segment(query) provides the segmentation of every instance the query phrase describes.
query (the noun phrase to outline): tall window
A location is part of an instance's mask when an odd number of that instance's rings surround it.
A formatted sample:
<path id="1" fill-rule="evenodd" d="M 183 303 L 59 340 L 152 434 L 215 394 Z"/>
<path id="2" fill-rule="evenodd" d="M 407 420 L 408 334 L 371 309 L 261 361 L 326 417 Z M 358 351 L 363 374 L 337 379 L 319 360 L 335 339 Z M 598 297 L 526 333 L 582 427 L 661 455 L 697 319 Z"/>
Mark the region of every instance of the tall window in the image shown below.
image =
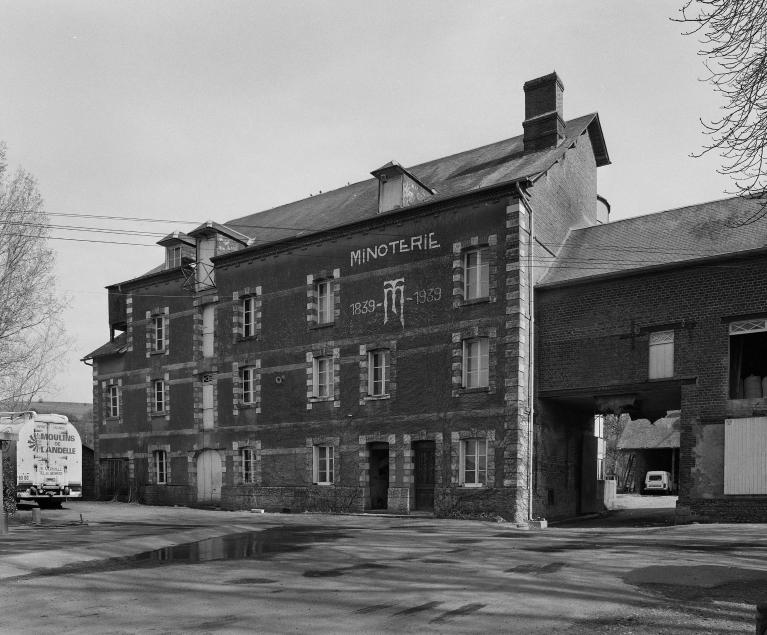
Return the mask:
<path id="1" fill-rule="evenodd" d="M 487 443 L 485 438 L 470 438 L 464 439 L 461 443 L 461 481 L 464 486 L 481 486 L 486 483 L 487 475 Z"/>
<path id="2" fill-rule="evenodd" d="M 240 371 L 242 384 L 242 402 L 246 404 L 251 404 L 255 402 L 255 389 L 256 371 L 255 367 L 248 366 L 246 367 L 242 367 Z"/>
<path id="3" fill-rule="evenodd" d="M 154 452 L 154 463 L 156 479 L 157 484 L 167 484 L 167 454 L 165 450 L 158 450 Z"/>
<path id="4" fill-rule="evenodd" d="M 154 351 L 163 351 L 165 348 L 165 339 L 164 316 L 157 316 L 153 318 L 153 321 Z"/>
<path id="5" fill-rule="evenodd" d="M 318 484 L 332 484 L 334 479 L 334 447 L 327 445 L 317 445 L 313 447 L 313 481 Z"/>
<path id="6" fill-rule="evenodd" d="M 313 358 L 313 395 L 315 398 L 326 399 L 332 398 L 334 394 L 333 377 L 333 362 L 332 357 L 327 356 Z"/>
<path id="7" fill-rule="evenodd" d="M 240 448 L 240 454 L 242 469 L 242 478 L 244 483 L 255 483 L 255 451 L 251 448 Z"/>
<path id="8" fill-rule="evenodd" d="M 251 337 L 255 336 L 256 316 L 256 298 L 252 296 L 242 299 L 242 308 L 243 318 L 242 333 L 243 337 Z"/>
<path id="9" fill-rule="evenodd" d="M 172 247 L 168 247 L 166 251 L 166 269 L 172 269 L 181 266 L 181 246 L 174 246 Z"/>
<path id="10" fill-rule="evenodd" d="M 767 384 L 762 384 L 759 379 L 767 376 L 767 318 L 759 318 L 733 322 L 729 324 L 730 364 L 730 397 L 736 399 L 764 397 L 765 389 Z"/>
<path id="11" fill-rule="evenodd" d="M 215 305 L 210 304 L 203 306 L 202 313 L 202 351 L 203 357 L 209 358 L 214 356 L 215 348 L 214 349 L 215 339 Z"/>
<path id="12" fill-rule="evenodd" d="M 154 412 L 164 412 L 166 408 L 165 397 L 165 382 L 162 380 L 155 380 L 153 384 L 154 404 Z"/>
<path id="13" fill-rule="evenodd" d="M 203 429 L 212 429 L 215 424 L 214 395 L 214 378 L 212 374 L 207 373 L 202 376 L 202 419 Z"/>
<path id="14" fill-rule="evenodd" d="M 654 379 L 672 377 L 674 373 L 674 330 L 650 332 L 649 341 L 649 379 Z"/>
<path id="15" fill-rule="evenodd" d="M 119 390 L 117 385 L 109 385 L 109 400 L 108 417 L 119 417 Z"/>
<path id="16" fill-rule="evenodd" d="M 479 248 L 466 251 L 464 255 L 464 298 L 467 300 L 485 298 L 489 296 L 489 252 L 488 248 Z"/>
<path id="17" fill-rule="evenodd" d="M 315 290 L 317 305 L 317 322 L 320 324 L 326 324 L 334 322 L 334 305 L 331 280 L 322 280 L 315 283 Z"/>
<path id="18" fill-rule="evenodd" d="M 605 463 L 606 449 L 604 434 L 604 422 L 605 416 L 601 414 L 596 414 L 594 417 L 594 435 L 597 439 L 597 479 L 605 479 L 605 471 L 604 467 Z"/>
<path id="19" fill-rule="evenodd" d="M 388 350 L 382 349 L 370 351 L 368 355 L 368 394 L 372 396 L 384 396 L 388 394 L 388 389 L 390 370 L 390 354 Z"/>
<path id="20" fill-rule="evenodd" d="M 489 339 L 485 337 L 468 340 L 464 340 L 463 349 L 463 384 L 465 388 L 480 388 L 489 387 Z"/>

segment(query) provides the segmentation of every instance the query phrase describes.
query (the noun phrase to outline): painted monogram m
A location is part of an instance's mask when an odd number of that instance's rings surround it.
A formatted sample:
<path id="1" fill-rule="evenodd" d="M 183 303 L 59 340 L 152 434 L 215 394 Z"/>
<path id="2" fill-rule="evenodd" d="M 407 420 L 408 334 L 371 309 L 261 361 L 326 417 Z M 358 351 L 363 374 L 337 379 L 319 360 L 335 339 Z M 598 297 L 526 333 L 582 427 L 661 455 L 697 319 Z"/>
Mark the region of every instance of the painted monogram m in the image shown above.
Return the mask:
<path id="1" fill-rule="evenodd" d="M 384 325 L 389 321 L 390 311 L 392 316 L 398 315 L 403 328 L 404 326 L 404 278 L 400 278 L 394 280 L 384 281 Z"/>

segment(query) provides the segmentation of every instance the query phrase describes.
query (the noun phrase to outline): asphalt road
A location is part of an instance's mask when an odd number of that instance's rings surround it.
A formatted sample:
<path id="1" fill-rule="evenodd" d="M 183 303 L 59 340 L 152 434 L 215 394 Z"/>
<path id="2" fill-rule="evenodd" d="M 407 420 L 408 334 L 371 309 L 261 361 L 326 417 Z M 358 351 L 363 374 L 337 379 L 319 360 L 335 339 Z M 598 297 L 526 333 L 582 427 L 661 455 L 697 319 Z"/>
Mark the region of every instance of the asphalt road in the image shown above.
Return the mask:
<path id="1" fill-rule="evenodd" d="M 17 633 L 350 632 L 663 633 L 752 633 L 755 603 L 767 600 L 767 542 L 764 525 L 669 525 L 657 520 L 629 527 L 620 518 L 637 510 L 623 510 L 610 517 L 535 532 L 497 523 L 376 516 L 287 515 L 150 507 L 113 503 L 75 503 L 60 511 L 43 511 L 43 526 L 30 525 L 31 511 L 25 510 L 0 542 L 0 633 Z M 658 515 L 651 507 L 644 518 Z"/>

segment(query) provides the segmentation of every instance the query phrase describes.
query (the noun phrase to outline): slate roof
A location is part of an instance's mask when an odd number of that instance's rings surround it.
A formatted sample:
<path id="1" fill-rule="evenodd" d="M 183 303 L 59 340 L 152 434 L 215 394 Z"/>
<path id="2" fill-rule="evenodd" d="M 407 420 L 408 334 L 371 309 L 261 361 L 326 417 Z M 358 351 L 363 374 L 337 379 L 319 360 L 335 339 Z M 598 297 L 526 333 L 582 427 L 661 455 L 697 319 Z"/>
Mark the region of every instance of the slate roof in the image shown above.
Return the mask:
<path id="1" fill-rule="evenodd" d="M 627 423 L 618 441 L 617 446 L 618 450 L 680 448 L 680 411 L 669 411 L 666 417 L 660 419 L 653 423 L 646 419 L 633 420 Z"/>
<path id="2" fill-rule="evenodd" d="M 505 183 L 511 183 L 539 175 L 549 169 L 566 151 L 579 136 L 589 129 L 598 159 L 598 166 L 609 163 L 598 117 L 595 112 L 566 122 L 564 140 L 555 148 L 524 154 L 522 135 L 407 168 L 417 179 L 437 192 L 428 202 L 449 198 Z M 253 239 L 252 244 L 260 245 L 345 225 L 378 216 L 378 180 L 373 178 L 328 192 L 226 222 L 225 226 L 239 231 Z"/>
<path id="3" fill-rule="evenodd" d="M 125 333 L 121 333 L 120 335 L 83 357 L 81 361 L 103 357 L 110 355 L 124 353 L 127 347 L 127 337 Z"/>
<path id="4" fill-rule="evenodd" d="M 578 281 L 588 278 L 686 262 L 765 248 L 767 244 L 767 200 L 736 197 L 703 203 L 657 213 L 649 214 L 571 231 L 563 245 L 546 244 L 547 248 L 558 255 L 548 261 L 552 266 L 537 285 L 542 286 L 555 285 Z"/>

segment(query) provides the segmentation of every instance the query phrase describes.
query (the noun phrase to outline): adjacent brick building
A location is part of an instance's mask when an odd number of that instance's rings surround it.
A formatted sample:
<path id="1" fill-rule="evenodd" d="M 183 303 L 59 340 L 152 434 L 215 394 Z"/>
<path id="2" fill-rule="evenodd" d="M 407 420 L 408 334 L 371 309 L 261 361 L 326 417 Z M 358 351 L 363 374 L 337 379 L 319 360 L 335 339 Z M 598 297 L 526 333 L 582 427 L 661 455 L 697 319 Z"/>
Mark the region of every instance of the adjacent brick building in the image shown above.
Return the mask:
<path id="1" fill-rule="evenodd" d="M 722 348 L 711 343 L 728 324 L 700 314 L 704 294 L 722 298 L 713 286 L 723 274 L 677 256 L 700 249 L 693 226 L 660 270 L 645 270 L 654 237 L 627 233 L 592 246 L 592 237 L 615 236 L 606 202 L 597 195 L 597 167 L 610 163 L 597 114 L 564 121 L 561 80 L 554 74 L 526 83 L 523 135 L 405 169 L 394 161 L 372 172 L 373 179 L 222 224 L 213 222 L 162 239 L 166 263 L 142 276 L 108 287 L 111 340 L 85 358 L 93 360 L 97 460 L 101 469 L 100 496 L 128 492 L 154 504 L 203 504 L 277 510 L 433 510 L 439 516 L 496 514 L 520 522 L 536 516 L 557 517 L 598 508 L 600 498 L 593 414 L 631 409 L 644 416 L 682 407 L 681 504 L 686 513 L 702 513 L 716 491 L 716 432 L 724 427 Z M 667 373 L 668 331 L 673 331 L 672 377 L 648 380 L 648 339 L 659 339 L 653 363 Z M 744 313 L 758 312 L 745 281 L 739 297 Z M 721 496 L 717 514 L 740 508 Z M 738 260 L 729 276 L 744 276 L 749 266 Z"/>
<path id="2" fill-rule="evenodd" d="M 767 521 L 767 382 L 761 383 L 767 375 L 767 266 L 765 200 L 732 198 L 572 231 L 557 255 L 557 266 L 550 268 L 536 288 L 536 356 L 542 437 L 564 409 L 567 419 L 588 421 L 596 411 L 627 412 L 634 418 L 658 419 L 671 410 L 681 410 L 678 519 L 686 520 Z M 550 453 L 562 452 L 560 446 L 538 449 Z M 668 472 L 674 467 L 669 453 Z"/>

